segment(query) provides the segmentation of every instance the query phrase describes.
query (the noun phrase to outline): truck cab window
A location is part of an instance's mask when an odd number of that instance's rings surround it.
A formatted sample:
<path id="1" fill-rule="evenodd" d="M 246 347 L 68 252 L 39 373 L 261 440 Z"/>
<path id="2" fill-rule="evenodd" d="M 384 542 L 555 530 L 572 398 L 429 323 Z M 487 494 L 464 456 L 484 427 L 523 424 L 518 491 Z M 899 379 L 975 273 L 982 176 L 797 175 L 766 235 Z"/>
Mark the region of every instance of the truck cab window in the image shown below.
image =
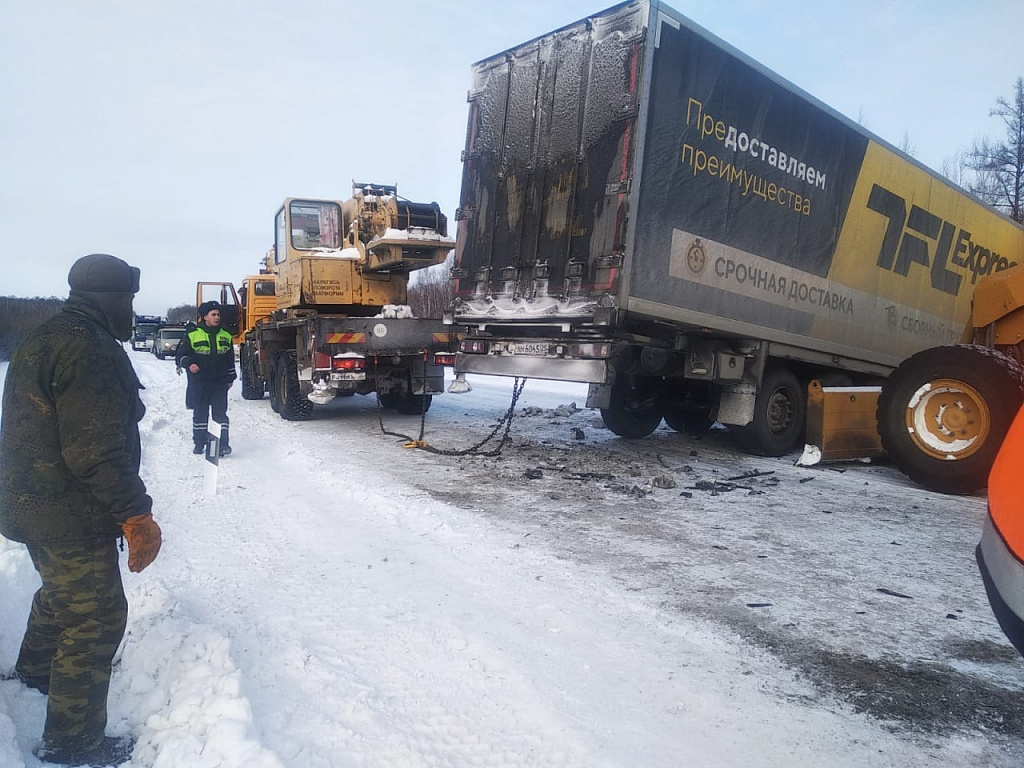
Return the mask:
<path id="1" fill-rule="evenodd" d="M 293 248 L 301 250 L 328 249 L 335 250 L 341 247 L 340 229 L 341 213 L 340 208 L 336 203 L 293 201 L 290 205 L 291 237 Z"/>

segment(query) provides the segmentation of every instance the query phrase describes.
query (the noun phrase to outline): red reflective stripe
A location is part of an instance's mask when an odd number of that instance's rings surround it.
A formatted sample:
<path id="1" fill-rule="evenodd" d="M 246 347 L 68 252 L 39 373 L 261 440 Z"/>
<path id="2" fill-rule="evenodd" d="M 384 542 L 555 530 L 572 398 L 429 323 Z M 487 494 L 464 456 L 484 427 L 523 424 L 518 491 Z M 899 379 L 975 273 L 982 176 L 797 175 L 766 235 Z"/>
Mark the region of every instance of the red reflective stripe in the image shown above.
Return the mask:
<path id="1" fill-rule="evenodd" d="M 990 472 L 988 489 L 989 499 L 989 512 L 996 528 L 1010 549 L 1018 559 L 1024 560 L 1024 407 L 1013 421 Z"/>
<path id="2" fill-rule="evenodd" d="M 341 343 L 361 343 L 366 341 L 366 333 L 338 333 L 328 334 L 326 338 L 326 343 L 332 344 Z"/>

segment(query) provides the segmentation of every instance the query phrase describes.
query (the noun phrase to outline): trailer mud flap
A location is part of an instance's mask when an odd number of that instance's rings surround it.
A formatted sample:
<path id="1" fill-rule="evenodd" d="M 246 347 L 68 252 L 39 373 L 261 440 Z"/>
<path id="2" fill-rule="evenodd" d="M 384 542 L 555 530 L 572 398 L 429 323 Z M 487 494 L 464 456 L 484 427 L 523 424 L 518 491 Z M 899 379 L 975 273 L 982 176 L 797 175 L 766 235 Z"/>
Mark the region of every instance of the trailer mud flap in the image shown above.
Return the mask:
<path id="1" fill-rule="evenodd" d="M 409 376 L 410 394 L 418 395 L 425 394 L 442 394 L 444 390 L 444 367 L 420 359 L 413 362 L 409 369 Z"/>
<path id="2" fill-rule="evenodd" d="M 822 461 L 838 461 L 877 457 L 884 454 L 877 426 L 877 401 L 882 387 L 824 387 L 817 379 L 811 381 L 808 387 L 806 422 L 806 444 L 804 453 L 796 464 L 803 466 L 810 466 Z"/>

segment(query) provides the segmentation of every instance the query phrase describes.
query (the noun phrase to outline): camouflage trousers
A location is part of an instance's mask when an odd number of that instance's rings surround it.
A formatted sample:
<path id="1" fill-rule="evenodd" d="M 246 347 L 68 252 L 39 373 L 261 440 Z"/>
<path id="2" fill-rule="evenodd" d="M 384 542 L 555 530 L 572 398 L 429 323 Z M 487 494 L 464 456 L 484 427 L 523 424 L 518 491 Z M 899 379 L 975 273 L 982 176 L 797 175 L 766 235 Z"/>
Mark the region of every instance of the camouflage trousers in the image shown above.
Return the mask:
<path id="1" fill-rule="evenodd" d="M 121 581 L 116 540 L 98 542 L 78 542 L 43 546 L 27 544 L 31 559 L 42 580 L 42 587 L 36 592 L 15 671 L 29 684 L 49 694 L 43 740 L 45 747 L 61 750 L 89 749 L 103 738 L 107 717 L 106 706 L 113 658 L 125 631 L 128 608 Z"/>

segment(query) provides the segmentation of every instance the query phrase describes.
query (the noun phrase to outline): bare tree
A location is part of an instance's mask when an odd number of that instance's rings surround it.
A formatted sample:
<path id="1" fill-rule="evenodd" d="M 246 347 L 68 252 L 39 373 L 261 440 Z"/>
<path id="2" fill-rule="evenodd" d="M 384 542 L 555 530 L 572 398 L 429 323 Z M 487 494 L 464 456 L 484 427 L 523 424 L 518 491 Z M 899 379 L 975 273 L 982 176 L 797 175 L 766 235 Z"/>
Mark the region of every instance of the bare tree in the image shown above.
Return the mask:
<path id="1" fill-rule="evenodd" d="M 916 146 L 911 143 L 909 132 L 905 131 L 901 142 L 898 147 L 904 154 L 911 156 L 915 156 L 917 151 Z"/>
<path id="2" fill-rule="evenodd" d="M 965 188 L 968 186 L 970 179 L 968 170 L 966 166 L 966 152 L 961 151 L 943 159 L 941 170 L 942 175 L 959 186 Z"/>
<path id="3" fill-rule="evenodd" d="M 450 263 L 445 263 L 416 273 L 414 282 L 408 288 L 408 300 L 415 316 L 421 318 L 439 319 L 448 308 L 452 301 L 453 296 L 450 275 Z"/>
<path id="4" fill-rule="evenodd" d="M 989 116 L 1000 118 L 1006 131 L 1004 140 L 978 139 L 970 151 L 966 153 L 964 164 L 974 175 L 965 186 L 987 204 L 1005 212 L 1014 220 L 1024 222 L 1024 77 L 1018 77 L 1014 87 L 1014 93 L 1009 101 L 1000 96 Z"/>

